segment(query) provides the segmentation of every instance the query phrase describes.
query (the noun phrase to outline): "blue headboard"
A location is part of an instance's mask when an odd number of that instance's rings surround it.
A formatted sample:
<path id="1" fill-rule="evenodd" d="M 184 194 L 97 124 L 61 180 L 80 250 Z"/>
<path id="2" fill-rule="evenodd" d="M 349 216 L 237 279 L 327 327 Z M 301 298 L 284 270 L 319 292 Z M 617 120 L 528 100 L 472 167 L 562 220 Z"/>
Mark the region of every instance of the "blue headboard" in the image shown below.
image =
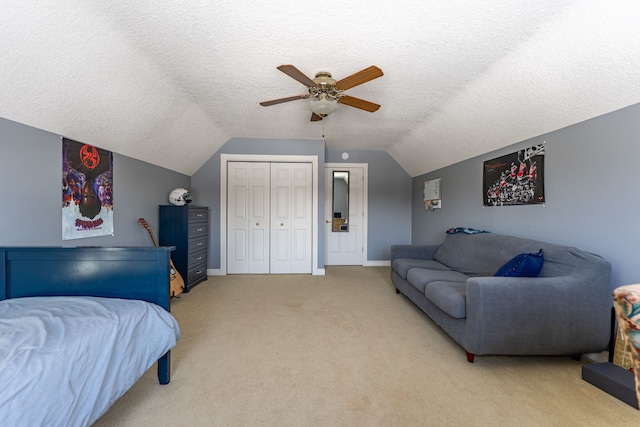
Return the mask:
<path id="1" fill-rule="evenodd" d="M 30 296 L 52 296 L 56 295 L 114 297 L 128 299 L 139 299 L 157 304 L 169 311 L 169 258 L 172 247 L 0 247 L 0 300 L 11 298 Z"/>

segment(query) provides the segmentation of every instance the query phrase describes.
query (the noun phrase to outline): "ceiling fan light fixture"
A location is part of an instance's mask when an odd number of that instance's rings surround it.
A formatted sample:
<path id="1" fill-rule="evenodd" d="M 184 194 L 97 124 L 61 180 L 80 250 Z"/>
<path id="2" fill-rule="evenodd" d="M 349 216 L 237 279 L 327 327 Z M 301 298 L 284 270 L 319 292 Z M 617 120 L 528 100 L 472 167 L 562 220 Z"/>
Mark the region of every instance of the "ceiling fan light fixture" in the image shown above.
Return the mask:
<path id="1" fill-rule="evenodd" d="M 338 108 L 338 104 L 337 100 L 328 98 L 325 93 L 321 93 L 318 97 L 311 97 L 309 105 L 310 110 L 317 115 L 324 118 L 333 112 Z"/>
<path id="2" fill-rule="evenodd" d="M 293 65 L 285 64 L 277 67 L 277 69 L 306 86 L 309 94 L 300 95 L 260 102 L 261 106 L 269 106 L 300 99 L 309 99 L 309 107 L 312 112 L 311 118 L 312 122 L 320 121 L 325 117 L 334 112 L 340 103 L 369 112 L 376 112 L 381 106 L 368 101 L 345 95 L 343 91 L 382 76 L 384 72 L 376 66 L 371 66 L 338 81 L 332 78 L 331 73 L 324 71 L 316 73 L 315 78 L 311 79 Z"/>

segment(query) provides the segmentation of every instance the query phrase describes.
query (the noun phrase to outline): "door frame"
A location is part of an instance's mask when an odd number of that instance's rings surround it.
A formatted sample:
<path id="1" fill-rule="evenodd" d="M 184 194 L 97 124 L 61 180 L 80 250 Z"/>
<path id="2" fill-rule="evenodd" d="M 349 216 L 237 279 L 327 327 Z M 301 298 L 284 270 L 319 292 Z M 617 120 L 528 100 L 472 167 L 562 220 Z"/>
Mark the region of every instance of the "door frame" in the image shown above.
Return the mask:
<path id="1" fill-rule="evenodd" d="M 318 182 L 319 178 L 318 171 L 318 155 L 258 155 L 236 154 L 221 154 L 220 175 L 220 275 L 227 275 L 227 208 L 227 174 L 228 162 L 248 162 L 311 163 L 312 167 L 312 268 L 311 275 L 323 275 L 325 272 L 318 269 Z"/>
<path id="2" fill-rule="evenodd" d="M 336 168 L 363 168 L 363 201 L 362 199 L 363 207 L 362 238 L 363 251 L 362 252 L 362 264 L 363 266 L 367 265 L 368 257 L 367 249 L 368 235 L 368 163 L 325 163 L 324 167 L 325 169 L 325 175 L 327 169 L 331 168 L 335 169 Z M 325 194 L 332 189 L 324 188 Z M 327 243 L 325 238 L 325 257 L 326 255 L 326 251 Z M 324 208 L 323 210 L 323 217 L 324 215 Z"/>

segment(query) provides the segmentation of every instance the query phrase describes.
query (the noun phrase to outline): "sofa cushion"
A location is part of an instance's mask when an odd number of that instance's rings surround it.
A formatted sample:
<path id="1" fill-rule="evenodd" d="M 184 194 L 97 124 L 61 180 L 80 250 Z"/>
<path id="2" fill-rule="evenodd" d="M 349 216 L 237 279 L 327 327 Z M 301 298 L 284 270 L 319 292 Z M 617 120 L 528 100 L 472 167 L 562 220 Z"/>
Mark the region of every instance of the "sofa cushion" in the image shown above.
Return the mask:
<path id="1" fill-rule="evenodd" d="M 438 262 L 439 261 L 421 259 L 405 258 L 398 258 L 393 260 L 392 266 L 393 270 L 400 275 L 403 279 L 407 279 L 407 273 L 410 269 L 415 268 L 422 268 L 438 270 L 450 270 L 448 267 Z"/>
<path id="2" fill-rule="evenodd" d="M 570 247 L 510 236 L 491 233 L 477 234 L 455 233 L 457 234 L 447 234 L 444 241 L 435 253 L 433 259 L 447 266 L 453 270 L 462 272 L 471 276 L 494 276 L 495 272 L 509 260 L 520 253 L 535 252 L 542 248 L 544 250 L 545 262 L 540 275 L 544 277 L 573 274 L 575 267 L 584 263 L 569 253 Z"/>
<path id="3" fill-rule="evenodd" d="M 437 281 L 452 282 L 465 282 L 469 277 L 462 273 L 450 270 L 436 270 L 420 268 L 411 268 L 407 274 L 407 281 L 422 293 L 424 293 L 426 285 L 431 282 Z"/>
<path id="4" fill-rule="evenodd" d="M 435 281 L 427 284 L 425 291 L 426 298 L 439 308 L 452 317 L 458 319 L 462 319 L 466 318 L 466 282 L 451 282 Z"/>
<path id="5" fill-rule="evenodd" d="M 543 251 L 541 248 L 540 251 L 536 253 L 525 253 L 517 255 L 502 266 L 495 274 L 495 276 L 510 277 L 537 277 L 541 271 L 544 260 Z"/>

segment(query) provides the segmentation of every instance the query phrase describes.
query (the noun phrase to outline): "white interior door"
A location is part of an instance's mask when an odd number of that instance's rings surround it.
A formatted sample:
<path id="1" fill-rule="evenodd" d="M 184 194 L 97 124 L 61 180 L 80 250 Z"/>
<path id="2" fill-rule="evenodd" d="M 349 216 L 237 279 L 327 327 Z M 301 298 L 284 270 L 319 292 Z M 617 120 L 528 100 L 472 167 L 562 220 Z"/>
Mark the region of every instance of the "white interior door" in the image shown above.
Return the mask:
<path id="1" fill-rule="evenodd" d="M 227 255 L 228 265 L 228 273 L 233 274 L 269 274 L 269 241 L 270 225 L 269 221 L 271 188 L 270 183 L 270 163 L 230 162 L 228 166 L 228 216 L 227 225 L 228 247 Z"/>
<path id="2" fill-rule="evenodd" d="M 366 183 L 367 165 L 345 164 L 333 164 L 325 166 L 325 265 L 364 265 L 366 251 L 365 247 L 366 239 Z M 348 172 L 348 218 L 334 218 L 335 215 L 345 216 L 342 212 L 334 212 L 334 172 Z M 346 210 L 342 208 L 335 208 L 339 211 Z M 345 221 L 347 226 L 343 227 Z M 340 220 L 337 224 L 336 219 Z"/>
<path id="3" fill-rule="evenodd" d="M 292 273 L 311 273 L 312 269 L 312 165 L 308 163 L 271 163 L 271 225 L 270 272 L 275 274 Z"/>

